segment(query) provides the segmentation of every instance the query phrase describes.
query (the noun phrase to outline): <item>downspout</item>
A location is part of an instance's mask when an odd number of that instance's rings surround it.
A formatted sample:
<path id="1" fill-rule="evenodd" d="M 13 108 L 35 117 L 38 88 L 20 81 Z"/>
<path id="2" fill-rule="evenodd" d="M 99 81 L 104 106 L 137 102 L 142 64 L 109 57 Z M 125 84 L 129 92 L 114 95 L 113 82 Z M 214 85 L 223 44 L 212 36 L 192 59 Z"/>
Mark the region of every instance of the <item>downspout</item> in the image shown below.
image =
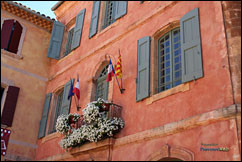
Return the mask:
<path id="1" fill-rule="evenodd" d="M 226 22 L 225 18 L 223 4 L 222 5 L 223 1 L 220 1 L 221 5 L 223 18 L 224 28 L 226 43 L 226 47 L 228 58 L 228 62 L 229 68 L 228 68 L 230 75 L 230 80 L 232 88 L 232 95 L 233 101 L 233 105 L 235 105 L 235 110 L 236 112 L 235 119 L 237 134 L 238 145 L 239 145 L 239 137 L 238 128 L 239 130 L 238 125 L 238 118 L 237 120 L 238 109 L 237 105 L 235 101 L 234 87 L 232 79 L 232 73 L 230 61 L 229 52 L 228 40 L 227 36 L 226 27 L 225 20 Z M 241 152 L 240 146 L 237 147 L 239 147 L 239 152 Z"/>

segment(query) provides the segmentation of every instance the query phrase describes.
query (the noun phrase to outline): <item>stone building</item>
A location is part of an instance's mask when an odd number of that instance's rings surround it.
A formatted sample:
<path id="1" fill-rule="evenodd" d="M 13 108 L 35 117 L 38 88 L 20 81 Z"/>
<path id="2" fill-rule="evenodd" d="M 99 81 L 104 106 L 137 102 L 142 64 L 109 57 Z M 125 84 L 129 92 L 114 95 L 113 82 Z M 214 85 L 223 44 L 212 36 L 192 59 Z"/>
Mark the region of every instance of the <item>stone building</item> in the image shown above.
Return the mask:
<path id="1" fill-rule="evenodd" d="M 2 152 L 1 160 L 34 160 L 36 155 L 37 141 L 39 123 L 41 116 L 47 82 L 49 77 L 48 75 L 48 71 L 50 67 L 50 58 L 46 57 L 53 23 L 55 20 L 40 14 L 20 4 L 9 1 L 1 1 L 1 154 Z M 3 142 L 3 134 L 2 130 L 11 131 L 8 143 Z M 2 150 L 3 147 L 7 147 L 7 151 Z"/>
<path id="2" fill-rule="evenodd" d="M 87 161 L 91 160 L 130 161 L 186 160 L 193 161 L 229 160 L 234 161 L 241 159 L 241 10 L 241 2 L 216 1 L 212 2 L 188 1 L 76 1 L 60 1 L 52 7 L 57 19 L 53 25 L 48 51 L 44 55 L 50 58 L 50 65 L 48 71 L 48 81 L 42 103 L 42 115 L 38 126 L 38 136 L 35 160 L 64 160 Z M 55 125 L 57 117 L 62 114 L 75 113 L 81 113 L 88 103 L 95 101 L 99 96 L 122 107 L 122 118 L 125 122 L 125 127 L 112 138 L 99 141 L 95 143 L 87 143 L 81 146 L 66 151 L 60 147 L 59 143 L 63 136 L 56 131 Z M 109 56 L 116 65 L 120 50 L 122 61 L 122 86 L 125 90 L 121 93 L 115 78 L 107 83 L 105 79 L 109 62 Z M 68 92 L 71 84 L 70 79 L 75 79 L 79 75 L 80 95 L 80 100 L 67 100 Z M 76 103 L 82 108 L 78 112 Z"/>

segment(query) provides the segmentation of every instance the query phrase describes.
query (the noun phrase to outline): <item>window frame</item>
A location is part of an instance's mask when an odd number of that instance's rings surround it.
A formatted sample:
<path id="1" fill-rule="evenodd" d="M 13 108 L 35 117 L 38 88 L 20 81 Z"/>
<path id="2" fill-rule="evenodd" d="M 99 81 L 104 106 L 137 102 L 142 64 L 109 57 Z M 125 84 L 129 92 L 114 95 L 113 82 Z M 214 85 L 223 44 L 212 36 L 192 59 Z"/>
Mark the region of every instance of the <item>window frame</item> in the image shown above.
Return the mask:
<path id="1" fill-rule="evenodd" d="M 174 46 L 175 44 L 173 38 L 174 32 L 179 31 L 179 35 L 180 33 L 180 27 L 175 27 L 177 28 L 174 28 L 162 35 L 158 40 L 157 45 L 158 43 L 158 48 L 156 49 L 158 54 L 158 87 L 157 92 L 159 93 L 167 90 L 182 84 L 181 77 L 182 73 L 181 64 L 181 52 L 180 50 L 179 54 L 180 60 L 179 58 L 180 68 L 177 70 L 180 71 L 180 79 L 176 81 L 175 80 L 175 73 L 177 72 L 175 69 L 175 59 Z M 169 40 L 169 59 L 166 60 L 167 53 L 165 51 L 167 48 L 164 49 L 164 75 L 162 75 L 161 74 L 161 66 L 160 68 L 161 61 L 161 57 L 160 53 L 161 49 L 160 50 L 161 40 L 168 36 L 169 34 L 168 42 Z M 163 83 L 165 88 L 160 90 L 161 86 L 161 78 L 164 76 L 164 83 Z M 168 69 L 170 69 L 170 73 L 167 75 L 165 71 Z M 166 67 L 166 65 L 165 63 L 169 61 L 170 63 L 170 65 Z M 169 81 L 165 81 L 167 76 L 170 76 L 169 79 L 170 77 Z M 181 82 L 177 84 L 175 83 L 179 81 Z M 181 46 L 179 48 L 181 51 Z M 166 86 L 169 86 L 167 89 Z M 181 40 L 180 38 L 179 43 Z"/>
<path id="2" fill-rule="evenodd" d="M 55 124 L 58 117 L 56 113 L 58 104 L 58 98 L 61 93 L 63 94 L 64 92 L 64 86 L 61 86 L 63 87 L 57 89 L 56 91 L 52 93 L 51 103 L 50 104 L 50 108 L 49 112 L 50 112 L 48 115 L 47 128 L 45 133 L 45 137 L 51 134 L 56 133 Z M 61 106 L 61 104 L 60 107 L 58 107 L 60 113 Z M 62 102 L 63 97 L 60 102 L 62 103 Z"/>
<path id="3" fill-rule="evenodd" d="M 107 75 L 107 71 L 109 64 L 108 64 L 102 68 L 101 72 L 100 72 L 96 81 L 96 87 L 95 100 L 99 99 L 97 98 L 98 90 L 98 84 L 104 82 L 106 82 Z M 105 83 L 107 84 L 106 87 L 104 85 L 104 94 L 102 95 L 105 95 L 105 98 L 102 99 L 108 100 L 109 88 L 109 82 Z M 102 76 L 101 75 L 103 74 L 103 70 L 105 70 L 106 74 Z"/>
<path id="4" fill-rule="evenodd" d="M 2 49 L 1 50 L 1 54 L 7 55 L 18 59 L 23 59 L 22 52 L 23 44 L 26 32 L 26 27 L 19 21 L 13 18 L 1 18 L 1 29 L 2 31 L 2 27 L 5 20 L 12 20 L 10 19 L 17 21 L 18 21 L 18 22 L 22 27 L 22 32 L 19 42 L 18 49 L 17 53 L 15 53 Z"/>

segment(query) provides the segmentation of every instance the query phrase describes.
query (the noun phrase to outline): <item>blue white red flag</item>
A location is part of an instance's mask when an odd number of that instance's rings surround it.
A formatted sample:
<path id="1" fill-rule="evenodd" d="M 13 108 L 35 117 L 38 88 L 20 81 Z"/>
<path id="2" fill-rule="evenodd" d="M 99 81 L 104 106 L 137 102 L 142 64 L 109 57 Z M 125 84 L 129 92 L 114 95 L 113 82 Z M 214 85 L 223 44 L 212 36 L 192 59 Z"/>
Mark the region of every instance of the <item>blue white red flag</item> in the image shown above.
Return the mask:
<path id="1" fill-rule="evenodd" d="M 79 78 L 77 78 L 77 81 L 75 86 L 73 90 L 73 92 L 77 97 L 79 101 L 80 98 L 80 89 L 79 82 Z"/>
<path id="2" fill-rule="evenodd" d="M 108 68 L 107 77 L 106 81 L 108 82 L 112 80 L 112 78 L 115 74 L 115 71 L 112 64 L 111 59 L 110 59 Z"/>

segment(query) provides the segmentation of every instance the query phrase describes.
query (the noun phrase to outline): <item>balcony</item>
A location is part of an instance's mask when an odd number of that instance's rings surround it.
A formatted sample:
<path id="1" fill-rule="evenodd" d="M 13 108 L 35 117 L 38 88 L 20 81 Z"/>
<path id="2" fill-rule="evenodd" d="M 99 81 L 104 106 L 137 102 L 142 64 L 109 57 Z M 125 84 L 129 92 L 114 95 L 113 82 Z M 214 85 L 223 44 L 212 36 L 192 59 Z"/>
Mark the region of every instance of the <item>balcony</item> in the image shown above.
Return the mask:
<path id="1" fill-rule="evenodd" d="M 124 122 L 121 117 L 122 107 L 113 103 L 107 102 L 99 98 L 98 101 L 95 101 L 88 104 L 86 108 L 83 109 L 83 115 L 75 114 L 71 114 L 64 116 L 58 117 L 56 128 L 58 129 L 56 130 L 66 136 L 60 141 L 60 146 L 71 154 L 74 155 L 85 152 L 91 150 L 103 148 L 104 149 L 112 145 L 114 140 L 113 137 L 115 134 L 119 133 L 124 126 Z"/>

